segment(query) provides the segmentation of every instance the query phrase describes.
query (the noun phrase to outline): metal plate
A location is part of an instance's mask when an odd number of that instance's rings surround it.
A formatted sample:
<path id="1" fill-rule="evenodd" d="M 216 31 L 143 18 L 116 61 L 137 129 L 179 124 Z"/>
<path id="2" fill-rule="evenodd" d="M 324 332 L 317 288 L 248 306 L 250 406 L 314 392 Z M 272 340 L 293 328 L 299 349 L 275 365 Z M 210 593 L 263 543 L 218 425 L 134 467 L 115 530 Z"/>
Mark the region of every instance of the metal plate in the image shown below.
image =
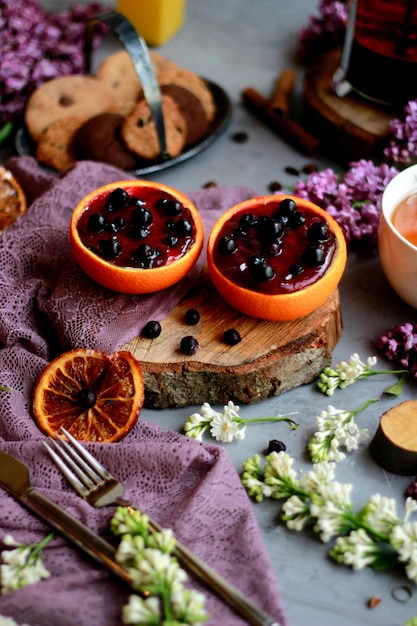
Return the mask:
<path id="1" fill-rule="evenodd" d="M 167 169 L 194 157 L 206 149 L 217 139 L 227 126 L 231 118 L 232 108 L 230 100 L 225 91 L 218 85 L 206 79 L 204 79 L 213 96 L 216 106 L 216 114 L 212 122 L 208 135 L 196 144 L 188 148 L 178 156 L 164 160 L 155 161 L 151 161 L 129 172 L 133 175 L 139 177 Z M 17 130 L 15 141 L 16 152 L 20 156 L 26 155 L 35 156 L 35 146 L 26 129 L 22 127 Z M 44 169 L 53 173 L 57 173 L 56 171 L 41 165 Z"/>

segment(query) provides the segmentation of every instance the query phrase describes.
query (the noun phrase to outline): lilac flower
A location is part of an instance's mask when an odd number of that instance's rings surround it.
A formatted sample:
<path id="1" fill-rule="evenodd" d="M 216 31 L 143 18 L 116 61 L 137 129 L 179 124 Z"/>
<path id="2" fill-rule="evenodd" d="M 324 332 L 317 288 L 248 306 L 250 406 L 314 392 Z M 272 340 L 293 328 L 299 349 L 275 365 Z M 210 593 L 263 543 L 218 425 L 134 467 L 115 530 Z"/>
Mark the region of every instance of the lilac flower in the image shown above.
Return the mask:
<path id="1" fill-rule="evenodd" d="M 390 138 L 388 146 L 384 150 L 384 156 L 397 163 L 408 164 L 416 160 L 417 156 L 417 99 L 407 103 L 405 107 L 401 118 L 395 118 L 389 122 L 389 130 Z"/>
<path id="2" fill-rule="evenodd" d="M 396 326 L 378 338 L 375 343 L 376 348 L 382 352 L 388 360 L 398 363 L 409 371 L 412 376 L 417 380 L 417 326 L 407 322 L 406 324 Z"/>
<path id="3" fill-rule="evenodd" d="M 397 174 L 398 170 L 385 164 L 376 165 L 371 161 L 362 160 L 348 164 L 349 168 L 343 175 L 339 175 L 330 168 L 323 171 L 311 173 L 305 181 L 299 180 L 294 187 L 294 194 L 311 201 L 327 211 L 338 223 L 344 233 L 347 243 L 357 242 L 365 240 L 372 245 L 376 245 L 378 224 L 381 210 L 381 202 L 383 191 L 390 180 Z"/>
<path id="4" fill-rule="evenodd" d="M 97 2 L 93 2 L 86 6 L 72 6 L 67 10 L 57 14 L 45 12 L 37 0 L 0 0 L 0 123 L 4 123 L 21 115 L 32 91 L 46 81 L 55 77 L 84 72 L 83 48 L 85 39 L 85 27 L 88 20 L 105 9 Z M 104 26 L 99 28 L 93 44 L 97 45 L 104 30 Z"/>
<path id="5" fill-rule="evenodd" d="M 298 57 L 305 62 L 310 63 L 319 55 L 324 51 L 342 44 L 346 28 L 348 13 L 348 5 L 347 1 L 321 0 L 318 6 L 319 16 L 311 15 L 308 26 L 300 31 L 298 35 Z"/>

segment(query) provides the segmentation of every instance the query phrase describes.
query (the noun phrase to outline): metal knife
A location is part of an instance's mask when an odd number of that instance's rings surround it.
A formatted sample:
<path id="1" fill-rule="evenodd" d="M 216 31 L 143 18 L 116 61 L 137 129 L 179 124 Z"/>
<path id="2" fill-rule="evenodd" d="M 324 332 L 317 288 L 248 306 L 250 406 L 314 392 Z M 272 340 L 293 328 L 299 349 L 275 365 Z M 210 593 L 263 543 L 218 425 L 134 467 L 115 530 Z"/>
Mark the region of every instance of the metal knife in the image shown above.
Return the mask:
<path id="1" fill-rule="evenodd" d="M 14 457 L 0 450 L 0 486 L 17 498 L 24 505 L 36 513 L 46 522 L 61 533 L 83 551 L 131 586 L 132 580 L 131 575 L 117 563 L 115 558 L 116 552 L 115 548 L 40 492 L 31 484 L 29 467 Z"/>

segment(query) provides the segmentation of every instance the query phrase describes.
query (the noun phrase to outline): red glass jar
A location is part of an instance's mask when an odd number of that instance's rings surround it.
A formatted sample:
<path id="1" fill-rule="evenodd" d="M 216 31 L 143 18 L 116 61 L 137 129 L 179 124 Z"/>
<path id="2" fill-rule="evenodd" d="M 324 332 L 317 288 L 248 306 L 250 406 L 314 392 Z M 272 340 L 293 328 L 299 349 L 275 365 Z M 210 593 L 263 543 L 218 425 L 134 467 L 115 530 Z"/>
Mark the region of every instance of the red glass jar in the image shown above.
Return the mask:
<path id="1" fill-rule="evenodd" d="M 342 95 L 351 88 L 368 98 L 388 105 L 400 105 L 417 98 L 417 0 L 350 0 L 349 19 L 344 45 L 341 67 L 335 75 L 335 90 Z"/>

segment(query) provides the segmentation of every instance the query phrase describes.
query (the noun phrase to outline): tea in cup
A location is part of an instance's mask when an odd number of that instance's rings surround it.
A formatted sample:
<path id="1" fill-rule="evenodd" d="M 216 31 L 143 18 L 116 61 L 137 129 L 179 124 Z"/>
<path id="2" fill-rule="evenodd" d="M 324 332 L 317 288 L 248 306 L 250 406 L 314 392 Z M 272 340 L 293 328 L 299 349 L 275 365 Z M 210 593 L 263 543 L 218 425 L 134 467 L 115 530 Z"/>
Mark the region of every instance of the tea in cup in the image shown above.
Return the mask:
<path id="1" fill-rule="evenodd" d="M 393 288 L 406 303 L 417 309 L 417 164 L 403 170 L 390 181 L 384 191 L 382 198 L 382 208 L 378 233 L 378 245 L 381 264 L 385 275 Z"/>

